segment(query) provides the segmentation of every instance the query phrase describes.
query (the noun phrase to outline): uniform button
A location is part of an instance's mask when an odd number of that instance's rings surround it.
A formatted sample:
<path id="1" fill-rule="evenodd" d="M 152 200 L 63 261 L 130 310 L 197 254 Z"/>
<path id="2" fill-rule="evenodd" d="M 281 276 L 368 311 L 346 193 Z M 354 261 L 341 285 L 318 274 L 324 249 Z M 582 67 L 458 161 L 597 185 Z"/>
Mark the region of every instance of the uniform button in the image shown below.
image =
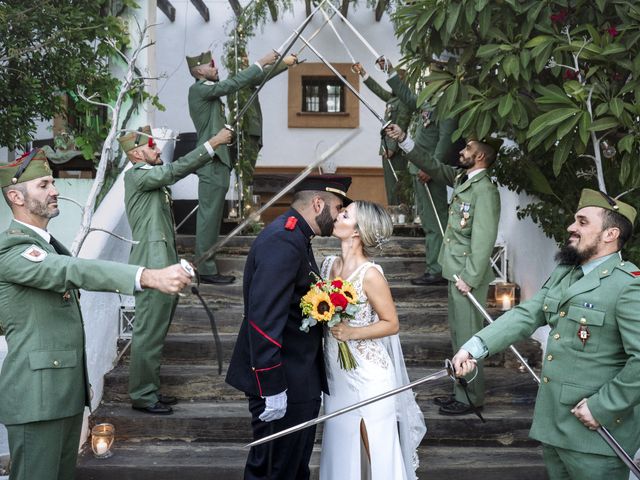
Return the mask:
<path id="1" fill-rule="evenodd" d="M 621 423 L 621 419 L 619 418 L 615 420 L 616 424 L 620 424 Z"/>
<path id="2" fill-rule="evenodd" d="M 543 376 L 543 381 L 544 383 L 548 383 L 549 382 L 549 378 L 545 376 L 544 378 Z"/>
<path id="3" fill-rule="evenodd" d="M 566 312 L 564 311 L 562 311 L 559 313 L 560 317 L 564 317 L 566 314 Z"/>
<path id="4" fill-rule="evenodd" d="M 466 256 L 467 254 L 467 252 L 463 252 L 463 256 Z"/>
<path id="5" fill-rule="evenodd" d="M 552 361 L 553 359 L 553 355 L 549 354 L 547 357 L 547 359 L 548 361 Z"/>
<path id="6" fill-rule="evenodd" d="M 556 333 L 557 334 L 554 334 L 553 338 L 556 340 L 560 339 L 560 334 Z"/>
<path id="7" fill-rule="evenodd" d="M 548 309 L 548 305 L 544 305 L 543 308 L 544 311 L 547 311 Z"/>
<path id="8" fill-rule="evenodd" d="M 120 293 L 120 291 L 121 290 L 117 289 L 116 288 L 115 293 Z"/>
<path id="9" fill-rule="evenodd" d="M 584 324 L 588 323 L 587 322 L 586 318 L 582 317 L 580 320 L 580 323 L 584 325 Z"/>
<path id="10" fill-rule="evenodd" d="M 58 360 L 54 360 L 53 362 L 53 366 L 56 367 L 58 367 L 60 364 Z"/>
<path id="11" fill-rule="evenodd" d="M 447 237 L 446 242 L 450 242 L 450 239 L 448 238 Z"/>
<path id="12" fill-rule="evenodd" d="M 602 271 L 603 272 L 601 273 L 606 275 L 608 272 L 608 270 L 606 269 Z"/>

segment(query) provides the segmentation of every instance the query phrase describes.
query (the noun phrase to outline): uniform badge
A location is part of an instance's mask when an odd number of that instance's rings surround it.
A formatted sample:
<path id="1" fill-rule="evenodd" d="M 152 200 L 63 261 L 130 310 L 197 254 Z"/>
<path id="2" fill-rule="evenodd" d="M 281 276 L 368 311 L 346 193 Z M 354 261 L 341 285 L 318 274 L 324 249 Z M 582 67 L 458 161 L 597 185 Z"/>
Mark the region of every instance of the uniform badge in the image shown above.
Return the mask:
<path id="1" fill-rule="evenodd" d="M 289 217 L 288 217 L 286 222 L 285 225 L 285 229 L 291 231 L 295 229 L 298 220 L 295 216 L 291 216 Z"/>
<path id="2" fill-rule="evenodd" d="M 587 341 L 590 337 L 590 333 L 588 327 L 585 325 L 581 325 L 577 333 L 578 338 L 579 338 L 583 345 L 583 347 L 585 346 Z"/>
<path id="3" fill-rule="evenodd" d="M 640 271 L 634 271 L 629 273 L 631 273 L 631 276 L 632 274 L 635 278 L 636 277 L 640 276 Z"/>
<path id="4" fill-rule="evenodd" d="M 468 220 L 470 217 L 469 211 L 470 207 L 470 203 L 464 203 L 464 202 L 460 204 L 460 211 L 463 218 L 460 221 L 460 226 L 464 228 L 468 222 Z"/>
<path id="5" fill-rule="evenodd" d="M 68 302 L 70 299 L 71 298 L 71 294 L 69 290 L 68 289 L 65 293 L 64 291 L 63 297 L 62 295 L 63 301 Z"/>
<path id="6" fill-rule="evenodd" d="M 21 255 L 28 260 L 35 262 L 41 262 L 45 259 L 47 255 L 46 251 L 40 248 L 35 245 L 32 245 L 25 250 Z"/>

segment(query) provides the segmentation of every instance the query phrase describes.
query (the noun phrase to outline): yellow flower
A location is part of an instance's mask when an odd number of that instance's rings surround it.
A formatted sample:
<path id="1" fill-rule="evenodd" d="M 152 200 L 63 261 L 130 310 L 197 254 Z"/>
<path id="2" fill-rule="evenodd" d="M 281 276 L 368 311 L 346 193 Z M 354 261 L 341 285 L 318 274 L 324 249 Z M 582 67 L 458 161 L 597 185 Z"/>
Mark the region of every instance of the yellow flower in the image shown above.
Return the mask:
<path id="1" fill-rule="evenodd" d="M 342 287 L 341 292 L 348 300 L 350 304 L 357 304 L 358 300 L 358 296 L 355 290 L 355 289 L 351 283 L 345 282 Z"/>
<path id="2" fill-rule="evenodd" d="M 309 315 L 318 321 L 326 321 L 330 320 L 333 316 L 335 312 L 335 307 L 331 304 L 330 298 L 328 294 L 324 292 L 320 292 L 314 294 L 310 300 L 311 305 L 312 303 L 312 308 Z"/>

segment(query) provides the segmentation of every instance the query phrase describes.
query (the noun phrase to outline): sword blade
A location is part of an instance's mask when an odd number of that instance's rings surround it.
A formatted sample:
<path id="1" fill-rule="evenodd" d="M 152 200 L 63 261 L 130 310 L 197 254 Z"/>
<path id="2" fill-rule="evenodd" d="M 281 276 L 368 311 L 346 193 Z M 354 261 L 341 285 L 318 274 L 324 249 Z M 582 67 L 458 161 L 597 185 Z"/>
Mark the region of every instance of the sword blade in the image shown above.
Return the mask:
<path id="1" fill-rule="evenodd" d="M 266 203 L 257 211 L 253 213 L 225 237 L 221 239 L 198 258 L 193 263 L 199 265 L 215 254 L 215 252 L 225 245 L 234 237 L 246 228 L 250 223 L 255 223 L 263 212 L 286 194 L 309 175 L 312 171 L 329 158 L 360 133 L 360 129 L 356 129 L 347 136 L 335 144 L 327 150 L 315 161 L 308 166 L 294 179 Z"/>
<path id="2" fill-rule="evenodd" d="M 599 426 L 596 431 L 611 448 L 620 459 L 630 470 L 635 477 L 640 480 L 640 469 L 633 459 L 619 444 L 605 426 Z"/>
<path id="3" fill-rule="evenodd" d="M 447 366 L 443 369 L 413 382 L 352 405 L 322 416 L 299 424 L 271 435 L 264 437 L 249 444 L 245 447 L 252 447 L 263 444 L 298 431 L 305 429 L 354 410 L 397 394 L 410 389 L 418 385 L 446 377 L 451 376 L 451 368 Z"/>
<path id="4" fill-rule="evenodd" d="M 333 12 L 330 17 L 323 22 L 318 29 L 315 30 L 308 39 L 308 41 L 310 41 L 314 39 L 323 29 L 328 23 L 330 18 L 332 18 L 335 14 L 335 12 Z M 306 47 L 306 45 L 302 45 L 302 46 L 295 56 L 299 57 Z"/>
<path id="5" fill-rule="evenodd" d="M 322 13 L 336 37 L 339 42 L 343 47 L 350 58 L 352 63 L 355 64 L 356 62 L 355 58 L 338 32 L 334 24 L 328 14 L 324 9 L 320 9 Z"/>
<path id="6" fill-rule="evenodd" d="M 369 43 L 364 37 L 342 14 L 337 7 L 332 4 L 332 2 L 327 2 L 327 3 L 352 31 L 356 36 L 363 44 L 374 56 L 377 61 L 381 56 Z"/>

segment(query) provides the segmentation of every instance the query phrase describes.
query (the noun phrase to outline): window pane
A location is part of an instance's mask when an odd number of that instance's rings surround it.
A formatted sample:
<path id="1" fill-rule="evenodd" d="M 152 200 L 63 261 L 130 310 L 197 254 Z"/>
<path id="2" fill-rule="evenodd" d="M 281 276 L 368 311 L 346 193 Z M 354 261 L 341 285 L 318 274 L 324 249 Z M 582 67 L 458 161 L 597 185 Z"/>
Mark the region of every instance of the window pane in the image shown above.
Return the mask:
<path id="1" fill-rule="evenodd" d="M 302 105 L 303 112 L 322 112 L 337 113 L 345 111 L 342 99 L 344 95 L 344 89 L 342 83 L 333 77 L 302 77 L 302 90 L 303 94 Z"/>

